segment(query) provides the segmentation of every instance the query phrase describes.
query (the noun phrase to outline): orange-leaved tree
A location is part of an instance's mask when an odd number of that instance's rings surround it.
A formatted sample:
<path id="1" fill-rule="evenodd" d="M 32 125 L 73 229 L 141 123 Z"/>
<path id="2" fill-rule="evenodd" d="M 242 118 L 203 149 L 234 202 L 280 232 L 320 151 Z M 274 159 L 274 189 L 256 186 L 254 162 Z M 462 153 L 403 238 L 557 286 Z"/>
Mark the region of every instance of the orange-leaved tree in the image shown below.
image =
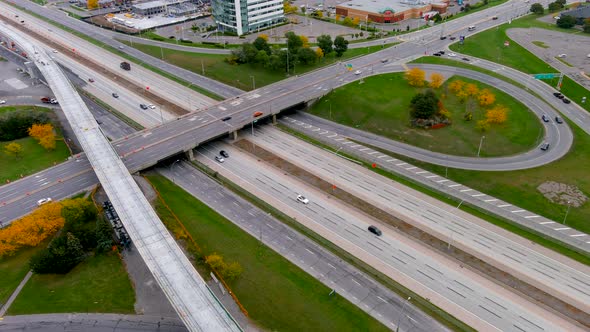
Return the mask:
<path id="1" fill-rule="evenodd" d="M 507 121 L 507 116 L 508 110 L 505 106 L 501 105 L 496 105 L 496 106 L 486 111 L 485 118 L 486 116 L 486 121 L 492 124 L 501 124 Z"/>
<path id="2" fill-rule="evenodd" d="M 439 73 L 432 73 L 430 77 L 430 81 L 429 86 L 432 88 L 436 89 L 440 87 L 443 83 L 444 79 L 443 75 Z"/>
<path id="3" fill-rule="evenodd" d="M 480 106 L 487 106 L 492 105 L 495 101 L 495 95 L 488 89 L 484 89 L 479 92 L 478 99 Z"/>
<path id="4" fill-rule="evenodd" d="M 455 80 L 448 85 L 449 90 L 453 93 L 456 94 L 461 91 L 463 90 L 463 86 L 465 85 L 465 82 L 460 80 Z"/>
<path id="5" fill-rule="evenodd" d="M 47 123 L 45 124 L 33 124 L 28 130 L 28 135 L 39 141 L 39 144 L 49 151 L 55 148 L 55 136 L 52 124 Z"/>
<path id="6" fill-rule="evenodd" d="M 6 144 L 4 147 L 5 152 L 10 155 L 13 155 L 17 160 L 21 153 L 22 153 L 23 149 L 21 145 L 15 142 L 13 142 Z"/>
<path id="7" fill-rule="evenodd" d="M 0 230 L 0 257 L 13 254 L 17 250 L 26 246 L 33 247 L 39 244 L 48 237 L 53 235 L 59 229 L 64 226 L 64 219 L 61 215 L 61 209 L 62 207 L 60 203 L 50 203 L 42 206 L 34 211 L 30 214 L 14 222 L 10 225 Z"/>
<path id="8" fill-rule="evenodd" d="M 407 80 L 409 85 L 411 86 L 420 87 L 424 86 L 425 76 L 425 71 L 419 68 L 413 68 L 406 71 L 405 76 L 406 80 Z"/>
<path id="9" fill-rule="evenodd" d="M 476 84 L 471 83 L 469 83 L 465 85 L 464 90 L 466 94 L 470 97 L 478 95 L 479 91 L 479 89 Z"/>
<path id="10" fill-rule="evenodd" d="M 320 59 L 324 57 L 324 53 L 322 49 L 318 47 L 315 52 L 318 59 Z"/>
<path id="11" fill-rule="evenodd" d="M 300 35 L 299 37 L 302 43 L 302 47 L 305 48 L 309 48 L 309 41 L 308 37 L 304 36 L 305 35 Z"/>

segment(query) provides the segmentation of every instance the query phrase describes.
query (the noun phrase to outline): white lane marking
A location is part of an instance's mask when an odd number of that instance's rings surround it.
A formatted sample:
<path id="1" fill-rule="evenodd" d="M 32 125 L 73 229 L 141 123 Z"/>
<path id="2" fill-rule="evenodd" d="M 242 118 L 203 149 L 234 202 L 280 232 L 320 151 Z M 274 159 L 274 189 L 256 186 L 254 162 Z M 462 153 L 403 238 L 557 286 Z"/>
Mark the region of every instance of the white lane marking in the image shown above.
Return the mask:
<path id="1" fill-rule="evenodd" d="M 516 210 L 510 211 L 513 213 L 525 212 L 523 211 L 526 211 L 522 209 L 520 210 Z"/>
<path id="2" fill-rule="evenodd" d="M 496 206 L 501 208 L 511 206 L 511 204 L 502 204 L 504 205 L 500 205 Z"/>
<path id="3" fill-rule="evenodd" d="M 428 171 L 420 171 L 418 172 L 414 173 L 416 174 L 421 174 L 428 173 Z"/>
<path id="4" fill-rule="evenodd" d="M 353 142 L 349 141 L 342 143 L 346 145 L 347 144 L 353 144 Z"/>
<path id="5" fill-rule="evenodd" d="M 489 200 L 484 200 L 484 202 L 491 202 L 499 200 L 497 199 L 487 199 Z"/>
<path id="6" fill-rule="evenodd" d="M 452 184 L 454 185 L 449 185 L 450 188 L 454 187 L 461 186 L 461 184 Z"/>
<path id="7" fill-rule="evenodd" d="M 396 159 L 391 159 L 387 160 L 387 162 L 392 162 L 398 160 Z"/>
<path id="8" fill-rule="evenodd" d="M 411 166 L 413 167 L 404 168 L 407 170 L 412 170 L 417 168 L 419 167 Z"/>
<path id="9" fill-rule="evenodd" d="M 577 237 L 586 236 L 587 234 L 582 233 L 580 234 L 569 235 L 572 237 Z"/>
<path id="10" fill-rule="evenodd" d="M 386 157 L 388 156 L 386 155 L 382 155 L 377 157 L 379 159 Z"/>
<path id="11" fill-rule="evenodd" d="M 330 136 L 327 137 L 330 138 L 335 137 L 339 135 L 336 134 L 334 134 Z"/>
<path id="12" fill-rule="evenodd" d="M 429 178 L 427 179 L 438 177 L 438 175 L 432 175 L 430 176 L 426 176 L 426 178 Z"/>
<path id="13" fill-rule="evenodd" d="M 402 166 L 408 164 L 404 162 L 403 163 L 399 163 L 395 165 L 397 166 Z"/>
<path id="14" fill-rule="evenodd" d="M 467 189 L 463 189 L 459 191 L 461 192 L 466 192 L 474 190 L 469 188 Z"/>
<path id="15" fill-rule="evenodd" d="M 316 254 L 307 248 L 305 248 L 305 250 L 314 255 Z"/>
<path id="16" fill-rule="evenodd" d="M 361 284 L 357 281 L 354 279 L 350 279 L 358 285 L 361 286 Z"/>
<path id="17" fill-rule="evenodd" d="M 364 149 L 359 149 L 359 151 L 363 151 L 370 150 L 369 148 L 362 148 Z"/>
<path id="18" fill-rule="evenodd" d="M 334 139 L 337 141 L 341 141 L 346 139 L 344 138 L 343 138 Z"/>
<path id="19" fill-rule="evenodd" d="M 450 181 L 451 180 L 445 179 L 441 180 L 435 182 L 439 183 L 442 183 Z"/>
<path id="20" fill-rule="evenodd" d="M 472 197 L 478 197 L 485 196 L 485 194 L 476 194 L 472 195 Z"/>
<path id="21" fill-rule="evenodd" d="M 546 222 L 541 222 L 540 224 L 542 225 L 556 223 L 552 221 L 548 221 Z"/>
<path id="22" fill-rule="evenodd" d="M 368 155 L 373 155 L 380 152 L 376 151 L 372 151 L 374 152 L 367 152 Z"/>
<path id="23" fill-rule="evenodd" d="M 559 231 L 572 229 L 568 227 L 562 227 L 560 228 L 556 228 L 553 230 Z"/>
<path id="24" fill-rule="evenodd" d="M 541 216 L 535 215 L 529 215 L 531 216 L 526 216 L 523 218 L 528 219 L 537 218 Z"/>

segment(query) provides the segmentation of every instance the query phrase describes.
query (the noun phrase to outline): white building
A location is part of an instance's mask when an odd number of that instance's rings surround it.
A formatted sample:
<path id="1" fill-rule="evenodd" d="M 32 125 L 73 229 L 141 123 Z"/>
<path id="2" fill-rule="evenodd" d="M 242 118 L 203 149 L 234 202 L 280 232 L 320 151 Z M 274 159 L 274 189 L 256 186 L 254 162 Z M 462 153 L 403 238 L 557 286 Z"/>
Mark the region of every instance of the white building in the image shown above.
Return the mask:
<path id="1" fill-rule="evenodd" d="M 224 27 L 226 31 L 232 31 L 240 35 L 275 25 L 284 21 L 283 0 L 211 0 L 212 14 L 217 24 Z"/>

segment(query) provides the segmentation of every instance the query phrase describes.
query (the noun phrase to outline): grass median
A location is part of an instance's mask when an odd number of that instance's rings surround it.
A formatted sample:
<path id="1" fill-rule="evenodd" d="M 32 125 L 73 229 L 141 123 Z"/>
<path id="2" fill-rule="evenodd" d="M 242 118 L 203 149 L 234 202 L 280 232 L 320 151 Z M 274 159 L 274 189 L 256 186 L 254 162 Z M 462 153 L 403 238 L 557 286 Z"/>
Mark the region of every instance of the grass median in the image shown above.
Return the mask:
<path id="1" fill-rule="evenodd" d="M 2 276 L 0 279 L 0 307 L 4 304 L 23 279 L 29 270 L 29 260 L 33 255 L 46 247 L 50 240 L 46 240 L 37 246 L 30 248 L 24 248 L 17 251 L 14 255 L 1 258 L 0 261 L 0 275 Z"/>
<path id="2" fill-rule="evenodd" d="M 287 331 L 386 331 L 387 328 L 347 300 L 338 295 L 329 295 L 330 289 L 271 249 L 262 244 L 256 239 L 162 176 L 151 175 L 147 177 L 160 193 L 170 208 L 179 219 L 206 256 L 215 252 L 223 256 L 226 261 L 237 261 L 243 268 L 243 272 L 236 280 L 228 282 L 229 286 L 255 322 L 265 329 Z M 156 209 L 165 223 L 175 223 L 171 216 L 161 204 L 157 204 Z"/>

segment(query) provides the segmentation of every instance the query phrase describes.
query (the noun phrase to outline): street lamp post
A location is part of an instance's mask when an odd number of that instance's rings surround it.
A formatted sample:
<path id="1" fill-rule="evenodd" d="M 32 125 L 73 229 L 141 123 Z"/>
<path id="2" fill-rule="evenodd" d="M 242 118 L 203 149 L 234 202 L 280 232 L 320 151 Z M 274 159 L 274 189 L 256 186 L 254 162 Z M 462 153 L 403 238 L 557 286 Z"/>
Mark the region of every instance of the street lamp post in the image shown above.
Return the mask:
<path id="1" fill-rule="evenodd" d="M 172 182 L 175 183 L 174 172 L 173 174 L 172 169 L 174 165 L 175 164 L 181 160 L 179 159 L 178 159 L 172 163 L 170 167 L 170 171 L 172 176 Z"/>
<path id="2" fill-rule="evenodd" d="M 565 226 L 567 217 L 568 216 L 571 205 L 571 201 L 568 201 L 567 203 L 568 205 L 568 209 L 567 207 L 566 213 L 564 217 L 563 223 Z"/>
<path id="3" fill-rule="evenodd" d="M 480 155 L 481 148 L 483 143 L 483 141 L 485 138 L 485 136 L 482 136 L 480 140 L 479 149 L 478 147 L 477 157 L 481 156 Z"/>
<path id="4" fill-rule="evenodd" d="M 411 300 L 411 297 L 408 297 L 404 303 L 403 303 L 401 311 L 396 324 L 396 332 L 399 332 L 399 326 L 401 318 L 403 315 L 406 304 Z"/>

